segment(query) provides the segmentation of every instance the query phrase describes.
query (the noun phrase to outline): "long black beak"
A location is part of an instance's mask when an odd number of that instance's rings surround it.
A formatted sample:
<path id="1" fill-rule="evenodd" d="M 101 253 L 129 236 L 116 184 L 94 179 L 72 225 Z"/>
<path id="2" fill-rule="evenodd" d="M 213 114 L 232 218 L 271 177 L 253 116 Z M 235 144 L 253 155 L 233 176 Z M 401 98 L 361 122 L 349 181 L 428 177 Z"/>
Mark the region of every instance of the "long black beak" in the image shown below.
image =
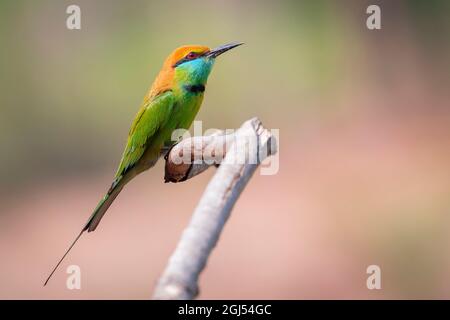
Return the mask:
<path id="1" fill-rule="evenodd" d="M 215 58 L 220 55 L 227 51 L 243 44 L 244 43 L 231 43 L 229 44 L 223 45 L 211 50 L 205 54 L 206 56 L 210 57 Z"/>

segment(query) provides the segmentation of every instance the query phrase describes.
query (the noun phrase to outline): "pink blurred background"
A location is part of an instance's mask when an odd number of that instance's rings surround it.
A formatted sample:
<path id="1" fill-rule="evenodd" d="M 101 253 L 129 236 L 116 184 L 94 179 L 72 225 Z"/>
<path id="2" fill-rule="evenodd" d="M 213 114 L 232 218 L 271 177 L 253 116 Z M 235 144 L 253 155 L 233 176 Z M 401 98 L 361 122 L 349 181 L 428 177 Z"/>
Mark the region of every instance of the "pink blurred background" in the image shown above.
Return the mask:
<path id="1" fill-rule="evenodd" d="M 203 128 L 235 128 L 252 116 L 258 116 L 266 127 L 280 129 L 280 171 L 274 176 L 262 176 L 257 172 L 241 196 L 200 279 L 200 299 L 311 299 L 450 298 L 450 191 L 449 24 L 447 1 L 375 1 L 382 9 L 382 30 L 369 31 L 365 25 L 367 1 L 305 1 L 301 2 L 213 1 L 152 3 L 147 1 L 77 1 L 82 11 L 82 31 L 70 31 L 65 28 L 65 9 L 71 1 L 7 1 L 0 4 L 0 19 L 6 27 L 0 29 L 5 48 L 1 54 L 0 141 L 3 151 L 0 157 L 0 299 L 148 299 L 215 168 L 183 184 L 163 183 L 163 163 L 136 178 L 119 196 L 96 231 L 83 236 L 46 288 L 42 286 L 48 273 L 72 241 L 111 182 L 132 119 L 145 92 L 170 50 L 184 43 L 199 43 L 214 46 L 238 39 L 247 43 L 218 61 L 208 83 L 206 97 L 198 119 L 204 121 Z M 66 289 L 66 268 L 73 263 L 81 267 L 82 290 Z M 367 290 L 367 266 L 379 264 L 382 274 L 382 290 Z"/>

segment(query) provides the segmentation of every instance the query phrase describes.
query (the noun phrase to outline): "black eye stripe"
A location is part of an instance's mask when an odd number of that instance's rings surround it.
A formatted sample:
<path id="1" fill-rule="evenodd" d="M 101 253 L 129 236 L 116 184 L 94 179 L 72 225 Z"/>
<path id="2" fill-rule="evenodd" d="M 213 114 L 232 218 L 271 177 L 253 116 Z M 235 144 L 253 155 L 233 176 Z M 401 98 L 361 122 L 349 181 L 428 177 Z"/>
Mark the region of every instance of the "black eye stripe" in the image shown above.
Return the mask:
<path id="1" fill-rule="evenodd" d="M 200 57 L 201 55 L 200 53 L 192 52 L 190 52 L 184 57 L 178 61 L 172 66 L 175 67 L 176 67 L 185 62 L 194 60 L 195 59 Z M 190 57 L 189 57 L 192 53 L 194 55 Z"/>

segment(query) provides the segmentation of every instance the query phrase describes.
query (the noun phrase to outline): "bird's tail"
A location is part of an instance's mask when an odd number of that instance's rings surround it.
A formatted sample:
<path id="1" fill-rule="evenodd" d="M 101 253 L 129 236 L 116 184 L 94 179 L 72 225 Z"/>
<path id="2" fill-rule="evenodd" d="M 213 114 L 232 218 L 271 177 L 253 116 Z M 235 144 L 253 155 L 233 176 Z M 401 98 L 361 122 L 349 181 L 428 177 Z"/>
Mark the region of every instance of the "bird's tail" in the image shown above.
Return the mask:
<path id="1" fill-rule="evenodd" d="M 91 232 L 95 230 L 100 222 L 102 218 L 110 206 L 121 191 L 125 185 L 120 181 L 116 181 L 118 182 L 114 182 L 112 186 L 108 192 L 99 203 L 85 225 L 83 231 Z"/>
<path id="2" fill-rule="evenodd" d="M 119 178 L 118 180 L 114 181 L 111 187 L 103 198 L 99 203 L 85 225 L 81 231 L 61 258 L 56 265 L 46 280 L 44 286 L 46 285 L 52 276 L 64 259 L 81 236 L 85 230 L 89 232 L 94 231 L 107 210 L 123 188 L 126 183 L 129 179 L 123 180 Z"/>

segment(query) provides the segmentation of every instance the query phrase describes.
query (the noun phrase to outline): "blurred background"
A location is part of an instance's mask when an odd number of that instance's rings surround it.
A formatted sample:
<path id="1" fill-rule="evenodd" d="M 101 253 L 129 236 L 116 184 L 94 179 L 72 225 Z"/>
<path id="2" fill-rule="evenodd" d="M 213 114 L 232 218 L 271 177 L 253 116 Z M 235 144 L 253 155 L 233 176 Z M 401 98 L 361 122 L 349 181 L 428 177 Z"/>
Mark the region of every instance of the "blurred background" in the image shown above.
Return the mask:
<path id="1" fill-rule="evenodd" d="M 13 0 L 0 2 L 0 299 L 148 299 L 215 168 L 183 184 L 163 184 L 163 162 L 130 183 L 110 209 L 96 232 L 84 235 L 47 286 L 42 287 L 45 278 L 76 235 L 112 181 L 130 125 L 145 94 L 168 53 L 182 44 L 203 44 L 213 47 L 232 41 L 242 41 L 246 44 L 219 58 L 210 77 L 203 106 L 197 118 L 203 121 L 203 128 L 236 128 L 252 116 L 258 116 L 266 127 L 280 130 L 280 171 L 274 176 L 255 175 L 241 196 L 200 280 L 200 299 L 309 299 L 450 298 L 450 41 L 449 0 L 376 1 L 198 1 Z M 66 268 L 73 263 L 81 267 L 82 290 L 66 289 Z M 66 29 L 66 9 L 71 3 L 81 6 L 81 30 Z M 371 3 L 381 6 L 382 30 L 368 30 L 366 9 Z M 368 290 L 366 268 L 372 264 L 381 266 L 382 290 Z"/>

